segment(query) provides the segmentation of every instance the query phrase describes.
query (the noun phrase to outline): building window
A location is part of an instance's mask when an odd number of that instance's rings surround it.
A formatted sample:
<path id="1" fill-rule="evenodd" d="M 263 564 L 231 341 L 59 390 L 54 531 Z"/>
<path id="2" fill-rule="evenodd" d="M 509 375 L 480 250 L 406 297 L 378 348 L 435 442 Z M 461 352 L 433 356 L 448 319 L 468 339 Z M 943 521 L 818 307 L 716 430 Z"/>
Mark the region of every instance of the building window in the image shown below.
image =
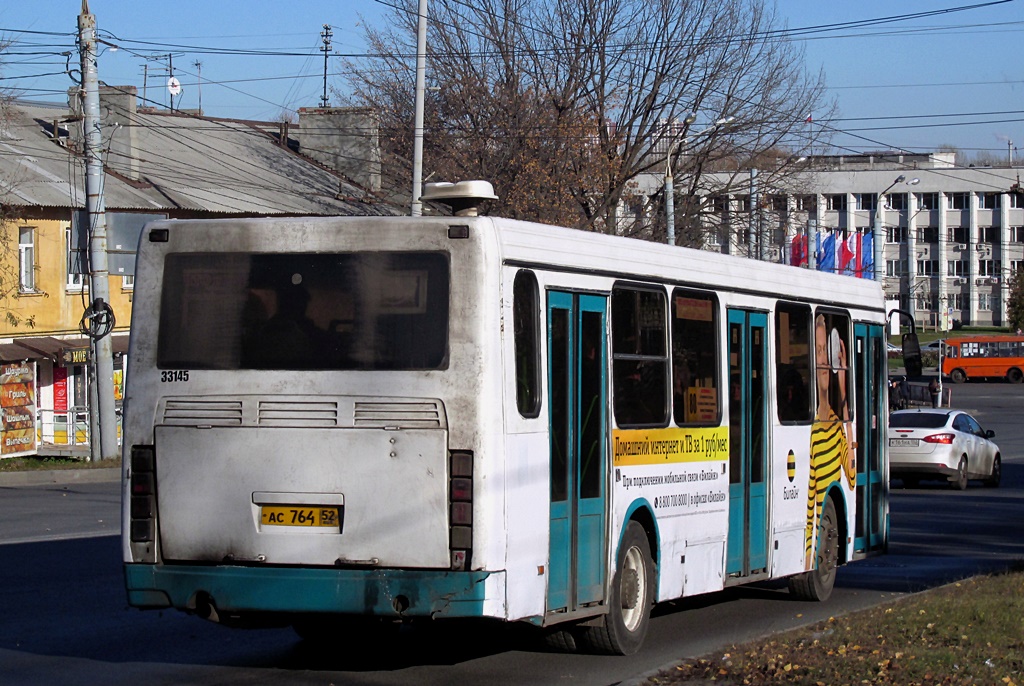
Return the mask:
<path id="1" fill-rule="evenodd" d="M 987 277 L 998 276 L 1001 272 L 1001 262 L 998 260 L 979 260 L 979 276 L 989 276 Z"/>
<path id="2" fill-rule="evenodd" d="M 965 210 L 970 208 L 969 199 L 970 193 L 951 193 L 946 196 L 947 204 L 947 209 L 952 210 Z"/>
<path id="3" fill-rule="evenodd" d="M 907 209 L 908 205 L 908 195 L 904 193 L 897 193 L 886 196 L 886 203 L 885 205 L 886 209 L 897 211 L 903 211 Z"/>
<path id="4" fill-rule="evenodd" d="M 968 272 L 968 261 L 959 260 L 955 261 L 947 261 L 947 276 L 953 276 L 958 277 L 965 276 Z"/>
<path id="5" fill-rule="evenodd" d="M 19 291 L 24 292 L 35 292 L 35 255 L 34 247 L 35 229 L 31 227 L 19 227 Z"/>
<path id="6" fill-rule="evenodd" d="M 126 275 L 122 277 L 122 290 L 132 290 L 134 287 L 134 275 Z"/>
<path id="7" fill-rule="evenodd" d="M 920 311 L 936 311 L 938 303 L 937 295 L 930 293 L 922 293 L 917 293 L 916 300 L 916 309 Z"/>
<path id="8" fill-rule="evenodd" d="M 735 197 L 736 212 L 750 212 L 751 204 L 750 195 L 740 195 Z"/>
<path id="9" fill-rule="evenodd" d="M 66 286 L 68 290 L 82 290 L 84 283 L 84 274 L 86 270 L 85 258 L 86 257 L 84 252 L 75 248 L 72 244 L 72 231 L 69 227 L 65 232 L 66 240 L 66 269 L 67 277 Z"/>
<path id="10" fill-rule="evenodd" d="M 1024 269 L 1024 260 L 1010 260 L 1010 268 L 1013 275 L 1017 275 L 1019 273 L 1024 274 L 1024 272 L 1020 272 L 1021 269 Z"/>
<path id="11" fill-rule="evenodd" d="M 1009 228 L 1009 241 L 1019 243 L 1024 243 L 1024 226 L 1013 226 Z"/>
<path id="12" fill-rule="evenodd" d="M 938 260 L 917 260 L 917 274 L 923 276 L 931 276 L 938 275 L 939 271 Z"/>
<path id="13" fill-rule="evenodd" d="M 922 193 L 917 195 L 918 209 L 923 210 L 935 210 L 939 209 L 939 193 Z"/>
<path id="14" fill-rule="evenodd" d="M 817 210 L 817 195 L 800 195 L 795 197 L 796 209 L 801 211 L 810 212 Z"/>
<path id="15" fill-rule="evenodd" d="M 907 260 L 886 260 L 886 275 L 889 277 L 897 277 L 902 275 L 907 272 Z"/>
<path id="16" fill-rule="evenodd" d="M 979 195 L 979 208 L 984 209 L 1000 209 L 1000 201 L 1001 193 L 987 192 Z"/>
<path id="17" fill-rule="evenodd" d="M 958 227 L 947 227 L 947 234 L 946 238 L 949 243 L 966 245 L 969 241 L 969 227 Z"/>
<path id="18" fill-rule="evenodd" d="M 920 243 L 925 243 L 934 244 L 938 243 L 938 227 L 926 226 L 924 227 L 917 227 L 916 232 L 916 240 Z"/>
<path id="19" fill-rule="evenodd" d="M 825 196 L 826 209 L 830 211 L 845 211 L 847 208 L 847 196 L 844 194 L 833 194 Z"/>
<path id="20" fill-rule="evenodd" d="M 980 242 L 991 244 L 998 243 L 999 241 L 999 226 L 983 226 L 979 228 Z"/>
<path id="21" fill-rule="evenodd" d="M 871 193 L 867 193 L 863 194 L 855 194 L 856 208 L 858 210 L 867 210 L 872 211 L 876 209 L 877 205 L 877 194 Z"/>
<path id="22" fill-rule="evenodd" d="M 978 295 L 978 307 L 979 311 L 990 311 L 994 310 L 998 303 L 998 298 L 992 293 L 979 292 Z"/>
<path id="23" fill-rule="evenodd" d="M 887 242 L 892 243 L 897 243 L 901 244 L 907 242 L 909 234 L 908 228 L 904 226 L 894 226 L 887 229 Z"/>
<path id="24" fill-rule="evenodd" d="M 770 198 L 770 206 L 773 211 L 781 214 L 788 211 L 788 200 L 786 195 L 772 195 Z"/>
<path id="25" fill-rule="evenodd" d="M 1010 193 L 1009 196 L 1009 204 L 1010 208 L 1019 209 L 1024 208 L 1024 194 L 1018 193 Z"/>
<path id="26" fill-rule="evenodd" d="M 963 310 L 964 306 L 963 293 L 949 293 L 947 296 L 947 302 L 950 309 L 959 310 Z"/>

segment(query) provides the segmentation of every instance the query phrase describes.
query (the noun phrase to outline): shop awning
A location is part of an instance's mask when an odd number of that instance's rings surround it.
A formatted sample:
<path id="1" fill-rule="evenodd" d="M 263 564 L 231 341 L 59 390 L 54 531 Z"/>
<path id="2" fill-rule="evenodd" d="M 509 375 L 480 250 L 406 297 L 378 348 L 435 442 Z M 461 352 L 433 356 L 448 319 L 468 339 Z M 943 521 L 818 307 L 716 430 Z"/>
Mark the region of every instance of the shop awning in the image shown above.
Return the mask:
<path id="1" fill-rule="evenodd" d="M 0 338 L 0 361 L 9 362 L 33 359 L 49 359 L 59 365 L 64 365 L 63 354 L 66 351 L 89 349 L 90 342 L 88 338 L 80 335 L 28 336 L 8 337 Z M 124 354 L 128 352 L 129 332 L 114 332 L 111 336 L 112 347 L 114 354 Z"/>

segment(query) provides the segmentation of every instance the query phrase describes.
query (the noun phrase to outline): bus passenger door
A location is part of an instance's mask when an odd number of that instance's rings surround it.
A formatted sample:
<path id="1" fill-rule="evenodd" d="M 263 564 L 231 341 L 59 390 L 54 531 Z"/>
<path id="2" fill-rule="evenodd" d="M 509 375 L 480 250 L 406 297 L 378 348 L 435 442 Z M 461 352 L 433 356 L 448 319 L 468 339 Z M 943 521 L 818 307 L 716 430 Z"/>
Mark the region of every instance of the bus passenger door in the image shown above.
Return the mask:
<path id="1" fill-rule="evenodd" d="M 547 608 L 549 612 L 571 612 L 582 606 L 603 602 L 607 561 L 606 542 L 607 439 L 606 298 L 599 296 L 550 291 L 547 304 L 548 344 L 548 386 L 550 437 L 550 535 Z"/>
<path id="2" fill-rule="evenodd" d="M 767 567 L 767 495 L 766 480 L 767 440 L 767 412 L 765 404 L 767 396 L 766 361 L 767 314 L 730 309 L 728 313 L 729 361 L 729 470 L 730 474 L 729 497 L 729 524 L 726 571 L 730 577 L 744 577 L 765 571 Z"/>
<path id="3" fill-rule="evenodd" d="M 886 439 L 886 427 L 885 398 L 881 389 L 887 388 L 887 353 L 883 326 L 856 324 L 854 328 L 855 338 L 854 363 L 857 400 L 856 413 L 856 515 L 854 549 L 859 554 L 880 550 L 885 546 L 887 486 L 883 458 L 883 443 Z"/>

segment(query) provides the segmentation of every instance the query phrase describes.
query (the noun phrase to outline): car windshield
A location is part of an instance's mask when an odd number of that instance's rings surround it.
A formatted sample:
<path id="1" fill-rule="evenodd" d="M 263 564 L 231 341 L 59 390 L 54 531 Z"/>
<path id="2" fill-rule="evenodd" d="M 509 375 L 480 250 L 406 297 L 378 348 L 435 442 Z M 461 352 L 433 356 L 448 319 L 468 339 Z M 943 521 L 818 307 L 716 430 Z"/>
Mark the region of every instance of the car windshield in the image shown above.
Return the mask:
<path id="1" fill-rule="evenodd" d="M 920 412 L 911 412 L 909 413 L 895 413 L 890 416 L 890 427 L 897 428 L 938 428 L 942 427 L 947 423 L 948 415 L 944 413 Z"/>

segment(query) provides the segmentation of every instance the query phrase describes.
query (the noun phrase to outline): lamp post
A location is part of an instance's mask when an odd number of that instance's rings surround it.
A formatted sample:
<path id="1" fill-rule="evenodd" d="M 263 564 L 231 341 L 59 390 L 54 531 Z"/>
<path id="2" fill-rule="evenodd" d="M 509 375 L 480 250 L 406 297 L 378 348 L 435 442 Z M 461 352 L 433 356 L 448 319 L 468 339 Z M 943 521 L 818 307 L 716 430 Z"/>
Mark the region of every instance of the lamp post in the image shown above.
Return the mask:
<path id="1" fill-rule="evenodd" d="M 667 235 L 666 242 L 670 245 L 675 245 L 674 198 L 674 182 L 671 165 L 672 156 L 677 148 L 687 143 L 693 138 L 713 131 L 734 121 L 735 117 L 720 118 L 712 125 L 694 134 L 675 141 L 670 145 L 666 154 L 666 166 L 663 190 L 665 197 Z M 691 113 L 684 118 L 683 123 L 687 129 L 696 119 L 696 114 Z"/>
<path id="2" fill-rule="evenodd" d="M 920 181 L 919 177 L 907 181 L 905 175 L 901 174 L 884 190 L 877 195 L 872 232 L 873 236 L 874 268 L 875 280 L 881 283 L 884 277 L 883 252 L 883 244 L 884 240 L 881 214 L 883 205 L 883 197 L 895 186 L 905 182 L 909 185 L 917 185 Z"/>

